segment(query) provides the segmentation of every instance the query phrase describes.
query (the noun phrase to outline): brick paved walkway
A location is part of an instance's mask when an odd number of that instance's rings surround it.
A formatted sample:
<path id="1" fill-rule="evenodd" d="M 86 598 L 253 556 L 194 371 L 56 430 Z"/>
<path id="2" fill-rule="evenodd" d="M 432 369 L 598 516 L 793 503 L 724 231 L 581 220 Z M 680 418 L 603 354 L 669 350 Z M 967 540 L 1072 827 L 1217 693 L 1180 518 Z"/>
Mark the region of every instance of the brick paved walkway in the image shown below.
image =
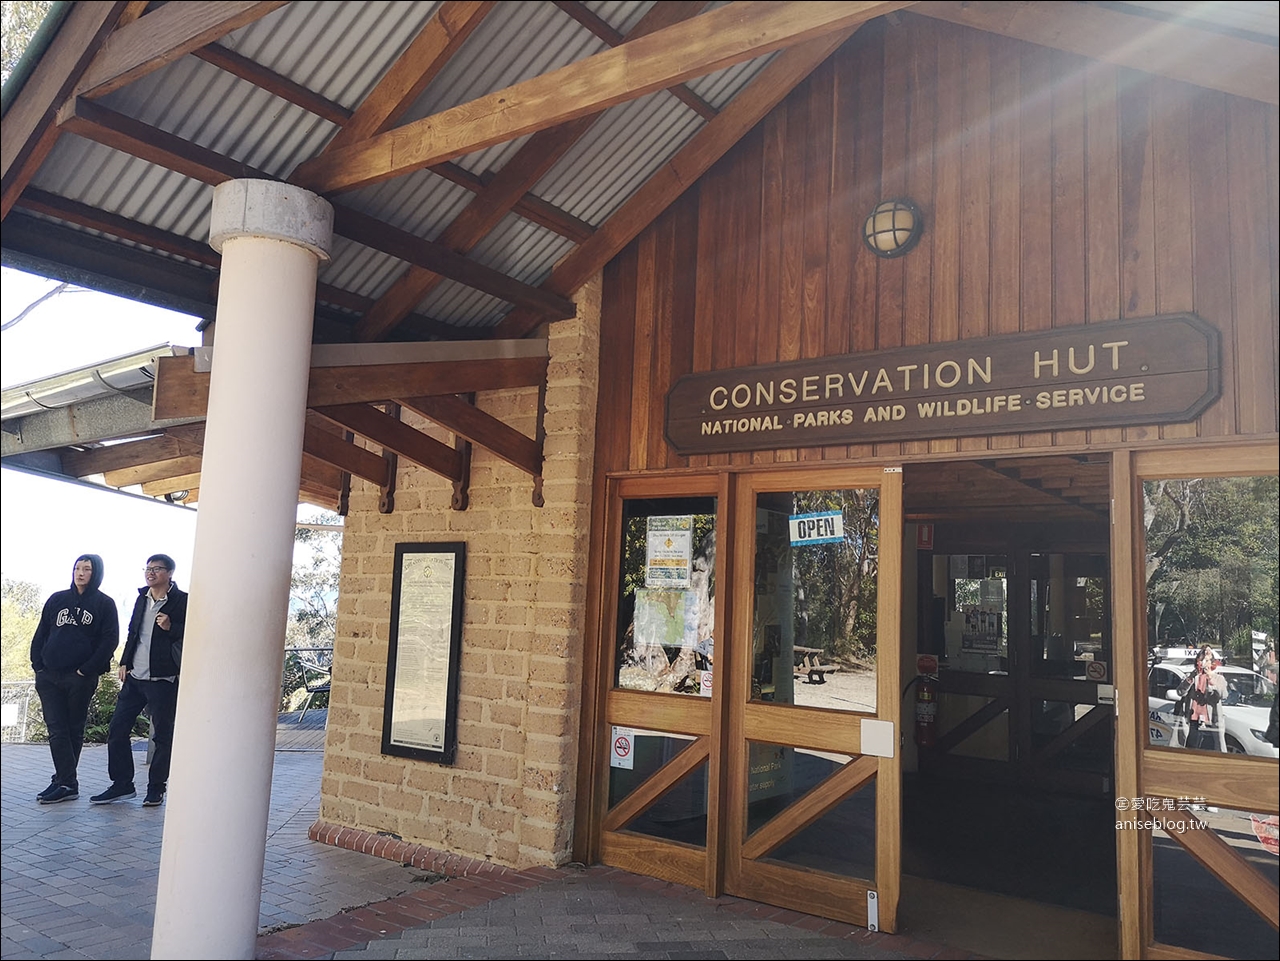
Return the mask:
<path id="1" fill-rule="evenodd" d="M 451 878 L 308 840 L 307 831 L 317 815 L 321 757 L 301 732 L 293 732 L 276 753 L 260 919 L 259 958 L 770 958 L 960 958 L 968 955 L 902 936 L 888 936 L 734 898 L 708 899 L 695 890 L 605 868 L 515 871 L 482 864 L 471 876 Z M 164 808 L 143 809 L 140 798 L 105 806 L 89 805 L 88 797 L 107 786 L 105 746 L 87 745 L 80 764 L 81 800 L 48 806 L 36 805 L 34 795 L 47 784 L 51 766 L 46 745 L 2 745 L 0 815 L 3 819 L 0 880 L 0 958 L 141 959 L 149 955 Z M 145 782 L 145 768 L 139 765 L 139 787 Z"/>
<path id="2" fill-rule="evenodd" d="M 514 872 L 497 870 L 493 876 L 457 878 L 433 884 L 403 896 L 260 938 L 259 959 L 344 959 L 509 958 L 729 959 L 966 958 L 972 955 L 902 936 L 874 934 L 867 930 L 731 897 L 709 899 L 693 889 L 602 867 Z"/>

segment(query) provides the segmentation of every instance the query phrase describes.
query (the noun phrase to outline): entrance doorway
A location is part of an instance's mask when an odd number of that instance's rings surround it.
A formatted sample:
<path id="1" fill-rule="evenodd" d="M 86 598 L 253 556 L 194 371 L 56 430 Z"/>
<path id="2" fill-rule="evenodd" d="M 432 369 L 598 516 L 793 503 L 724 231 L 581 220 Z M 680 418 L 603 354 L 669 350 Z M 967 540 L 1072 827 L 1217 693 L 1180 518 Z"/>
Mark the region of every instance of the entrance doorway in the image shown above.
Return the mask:
<path id="1" fill-rule="evenodd" d="M 986 460 L 906 467 L 904 474 L 904 513 L 908 538 L 904 590 L 908 660 L 931 679 L 924 695 L 907 701 L 935 705 L 934 723 L 921 725 L 904 753 L 904 912 L 914 920 L 910 904 L 923 898 L 936 905 L 924 923 L 939 925 L 946 914 L 935 907 L 948 899 L 964 903 L 963 923 L 974 930 L 1008 930 L 1011 913 L 1035 919 L 1041 938 L 1061 952 L 1063 936 L 1085 934 L 1075 956 L 1115 956 L 1116 894 L 1114 743 L 1114 671 L 1111 633 L 1109 456 L 1097 455 Z M 1003 954 L 1001 945 L 981 941 L 972 949 Z M 932 931 L 954 945 L 966 934 Z M 1024 941 L 1019 952 L 1034 958 L 1035 946 Z"/>

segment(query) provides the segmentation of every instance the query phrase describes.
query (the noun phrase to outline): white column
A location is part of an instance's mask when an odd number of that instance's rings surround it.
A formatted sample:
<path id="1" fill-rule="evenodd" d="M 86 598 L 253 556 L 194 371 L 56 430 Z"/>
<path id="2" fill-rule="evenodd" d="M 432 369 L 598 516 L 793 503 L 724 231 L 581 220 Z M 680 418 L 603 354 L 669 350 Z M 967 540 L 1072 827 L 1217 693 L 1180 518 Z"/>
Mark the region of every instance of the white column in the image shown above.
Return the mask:
<path id="1" fill-rule="evenodd" d="M 325 200 L 298 187 L 266 181 L 244 180 L 223 183 L 214 192 L 209 243 L 222 254 L 214 355 L 202 465 L 197 530 L 159 878 L 152 955 L 156 959 L 252 959 L 255 954 L 301 459 L 318 259 L 327 258 L 332 235 L 332 208 Z"/>

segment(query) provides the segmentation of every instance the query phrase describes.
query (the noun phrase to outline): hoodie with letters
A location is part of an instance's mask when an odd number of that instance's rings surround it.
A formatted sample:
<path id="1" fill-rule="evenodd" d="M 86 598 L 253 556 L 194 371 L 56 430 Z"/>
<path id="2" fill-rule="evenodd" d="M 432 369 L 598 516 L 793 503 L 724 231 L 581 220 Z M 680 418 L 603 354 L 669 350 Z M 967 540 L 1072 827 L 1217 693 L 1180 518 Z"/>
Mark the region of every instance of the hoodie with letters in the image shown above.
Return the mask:
<path id="1" fill-rule="evenodd" d="M 103 577 L 103 563 L 100 555 L 82 554 L 75 561 L 88 560 L 93 564 L 93 576 L 83 592 L 77 590 L 73 581 L 70 589 L 55 593 L 45 603 L 39 624 L 32 639 L 30 652 L 32 667 L 36 672 L 47 671 L 57 674 L 80 672 L 87 677 L 100 675 L 110 670 L 111 660 L 119 641 L 119 619 L 116 601 L 99 590 Z"/>

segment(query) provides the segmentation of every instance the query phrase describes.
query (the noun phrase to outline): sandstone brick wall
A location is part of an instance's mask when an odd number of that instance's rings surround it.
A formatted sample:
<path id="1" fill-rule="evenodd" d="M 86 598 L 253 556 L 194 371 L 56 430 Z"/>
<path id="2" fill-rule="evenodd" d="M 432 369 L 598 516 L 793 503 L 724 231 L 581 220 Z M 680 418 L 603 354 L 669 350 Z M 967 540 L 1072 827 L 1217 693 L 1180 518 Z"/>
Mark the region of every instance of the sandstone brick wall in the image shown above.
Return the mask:
<path id="1" fill-rule="evenodd" d="M 481 449 L 473 448 L 469 509 L 451 511 L 449 482 L 401 459 L 393 514 L 377 513 L 378 489 L 354 481 L 343 544 L 341 587 L 319 821 L 396 836 L 446 851 L 517 867 L 560 864 L 568 859 L 572 835 L 598 358 L 600 278 L 580 291 L 578 317 L 550 325 L 543 508 L 532 506 L 532 478 Z M 467 543 L 464 622 L 458 712 L 458 753 L 451 766 L 380 755 L 394 553 L 397 542 L 454 541 Z M 477 406 L 532 437 L 536 430 L 537 389 L 479 394 Z M 451 443 L 452 436 L 434 429 L 434 436 Z"/>

